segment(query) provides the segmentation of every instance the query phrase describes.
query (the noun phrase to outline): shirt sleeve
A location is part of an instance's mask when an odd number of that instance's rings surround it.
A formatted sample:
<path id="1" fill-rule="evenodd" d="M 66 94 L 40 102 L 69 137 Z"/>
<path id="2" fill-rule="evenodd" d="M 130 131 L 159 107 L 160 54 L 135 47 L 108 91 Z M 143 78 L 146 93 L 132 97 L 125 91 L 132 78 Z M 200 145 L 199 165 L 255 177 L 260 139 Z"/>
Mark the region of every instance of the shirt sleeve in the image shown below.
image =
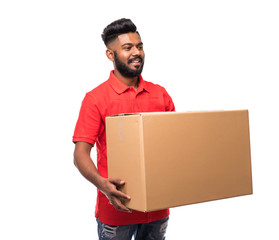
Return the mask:
<path id="1" fill-rule="evenodd" d="M 163 94 L 164 94 L 165 110 L 166 111 L 175 111 L 175 106 L 172 100 L 172 99 L 165 89 L 166 88 L 163 88 L 164 92 Z"/>
<path id="2" fill-rule="evenodd" d="M 88 92 L 83 100 L 79 114 L 78 121 L 77 121 L 74 133 L 73 140 L 74 143 L 79 142 L 86 142 L 91 144 L 94 145 L 98 136 L 100 127 L 101 125 L 101 116 L 98 108 L 96 99 L 92 93 L 90 95 Z"/>

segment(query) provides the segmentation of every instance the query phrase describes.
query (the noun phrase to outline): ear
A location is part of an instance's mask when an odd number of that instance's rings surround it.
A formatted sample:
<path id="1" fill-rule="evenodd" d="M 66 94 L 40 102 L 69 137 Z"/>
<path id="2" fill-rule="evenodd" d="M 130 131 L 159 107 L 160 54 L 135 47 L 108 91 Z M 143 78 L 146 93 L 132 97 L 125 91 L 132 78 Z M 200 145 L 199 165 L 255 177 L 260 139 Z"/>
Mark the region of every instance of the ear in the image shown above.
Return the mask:
<path id="1" fill-rule="evenodd" d="M 108 49 L 106 50 L 106 54 L 109 60 L 114 62 L 114 54 L 112 50 Z"/>

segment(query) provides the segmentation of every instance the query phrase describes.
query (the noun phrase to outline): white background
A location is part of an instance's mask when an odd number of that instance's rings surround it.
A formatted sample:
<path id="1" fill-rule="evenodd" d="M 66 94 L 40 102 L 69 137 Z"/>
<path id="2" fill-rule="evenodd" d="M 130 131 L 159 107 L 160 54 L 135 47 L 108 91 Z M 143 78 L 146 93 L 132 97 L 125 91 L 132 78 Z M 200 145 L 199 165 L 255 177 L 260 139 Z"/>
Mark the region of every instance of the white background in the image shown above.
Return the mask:
<path id="1" fill-rule="evenodd" d="M 242 0 L 226 1 L 177 1 L 73 1 L 69 0 L 23 1 L 3 0 L 0 4 L 0 102 L 1 106 L 0 143 L 1 150 L 0 181 L 1 188 L 0 207 L 0 239 L 41 239 L 97 239 L 94 215 L 95 187 L 85 180 L 74 167 L 72 154 L 74 146 L 71 140 L 82 99 L 86 93 L 108 78 L 112 65 L 106 58 L 104 46 L 100 36 L 104 27 L 111 22 L 122 17 L 130 18 L 135 22 L 142 37 L 146 54 L 145 68 L 143 74 L 145 79 L 164 86 L 172 97 L 178 111 L 249 109 L 254 195 L 180 207 L 172 209 L 167 236 L 169 240 L 184 239 L 198 240 L 207 239 L 221 240 L 240 239 L 279 239 L 278 226 L 278 179 L 278 135 L 278 111 L 279 49 L 279 10 L 277 1 Z"/>

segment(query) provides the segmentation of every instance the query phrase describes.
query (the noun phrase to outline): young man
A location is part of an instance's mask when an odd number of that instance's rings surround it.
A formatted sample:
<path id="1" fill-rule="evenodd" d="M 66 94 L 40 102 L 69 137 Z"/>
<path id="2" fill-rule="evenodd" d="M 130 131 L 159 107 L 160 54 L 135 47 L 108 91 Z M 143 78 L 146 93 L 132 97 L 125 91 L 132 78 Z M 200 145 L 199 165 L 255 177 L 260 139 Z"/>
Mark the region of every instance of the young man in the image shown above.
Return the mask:
<path id="1" fill-rule="evenodd" d="M 167 111 L 174 111 L 175 108 L 171 98 L 163 87 L 143 80 L 141 73 L 143 68 L 145 56 L 141 39 L 136 27 L 130 19 L 121 19 L 111 23 L 103 31 L 102 38 L 107 48 L 106 52 L 107 58 L 113 62 L 114 69 L 110 74 L 109 79 L 91 91 L 87 93 L 83 101 L 73 137 L 73 142 L 75 143 L 74 162 L 76 166 L 84 177 L 97 187 L 97 200 L 95 212 L 95 216 L 98 224 L 98 231 L 99 239 L 105 240 L 109 239 L 130 240 L 134 234 L 135 239 L 165 239 L 165 234 L 169 213 L 169 209 L 158 211 L 145 213 L 136 211 L 132 211 L 126 207 L 122 202 L 131 198 L 117 189 L 125 184 L 125 179 L 108 178 L 107 169 L 106 141 L 105 120 L 106 116 L 123 113 Z M 90 151 L 96 142 L 97 148 L 97 169 L 90 156 Z"/>

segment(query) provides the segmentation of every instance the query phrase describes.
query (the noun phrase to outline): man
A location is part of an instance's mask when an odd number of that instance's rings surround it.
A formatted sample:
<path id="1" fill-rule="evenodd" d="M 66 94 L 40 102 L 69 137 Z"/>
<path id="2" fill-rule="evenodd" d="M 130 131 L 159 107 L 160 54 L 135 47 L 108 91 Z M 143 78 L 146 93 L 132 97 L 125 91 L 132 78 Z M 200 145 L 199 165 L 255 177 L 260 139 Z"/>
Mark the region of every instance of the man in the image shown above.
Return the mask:
<path id="1" fill-rule="evenodd" d="M 109 79 L 91 91 L 87 93 L 83 101 L 73 137 L 73 142 L 75 143 L 74 162 L 76 166 L 84 177 L 97 187 L 97 200 L 95 212 L 95 216 L 98 224 L 98 231 L 99 239 L 104 240 L 109 239 L 130 240 L 134 234 L 135 239 L 165 239 L 165 234 L 169 213 L 169 209 L 158 211 L 145 213 L 136 211 L 132 211 L 123 204 L 123 200 L 128 200 L 131 198 L 117 189 L 125 184 L 125 179 L 108 178 L 107 169 L 106 141 L 105 124 L 105 117 L 115 114 L 139 112 L 170 111 L 174 111 L 175 108 L 171 98 L 163 87 L 143 80 L 141 74 L 144 64 L 144 58 L 145 56 L 141 39 L 136 27 L 130 19 L 121 19 L 111 23 L 103 31 L 102 38 L 107 48 L 106 52 L 107 58 L 113 62 L 114 69 L 110 74 Z M 90 156 L 91 148 L 96 144 L 97 146 L 97 169 Z"/>

